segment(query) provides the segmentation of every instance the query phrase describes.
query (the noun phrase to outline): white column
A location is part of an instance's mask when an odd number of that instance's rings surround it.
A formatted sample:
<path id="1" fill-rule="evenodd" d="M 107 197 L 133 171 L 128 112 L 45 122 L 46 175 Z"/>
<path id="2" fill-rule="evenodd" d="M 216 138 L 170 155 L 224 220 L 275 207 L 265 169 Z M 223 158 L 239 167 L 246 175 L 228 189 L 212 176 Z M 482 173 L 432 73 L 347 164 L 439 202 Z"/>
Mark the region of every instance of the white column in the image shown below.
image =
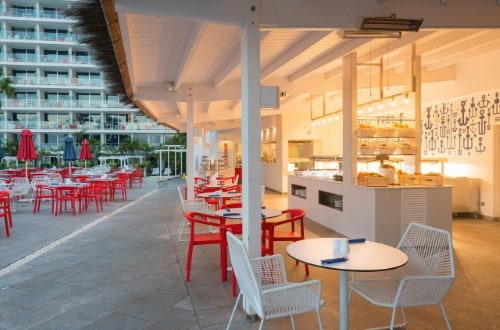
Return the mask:
<path id="1" fill-rule="evenodd" d="M 421 173 L 421 145 L 422 141 L 421 136 L 421 111 L 422 107 L 421 102 L 421 93 L 422 87 L 421 70 L 422 72 L 421 63 L 421 56 L 414 55 L 413 63 L 412 64 L 414 68 L 414 80 L 415 84 L 414 86 L 415 90 L 414 97 L 414 111 L 416 135 L 415 142 L 418 147 L 417 149 L 418 151 L 415 155 L 415 172 Z"/>
<path id="2" fill-rule="evenodd" d="M 194 147 L 193 141 L 194 139 L 194 105 L 191 97 L 192 93 L 190 88 L 189 95 L 189 99 L 187 105 L 187 116 L 186 139 L 187 144 L 186 153 L 186 169 L 187 179 L 186 179 L 188 195 L 187 198 L 190 199 L 194 199 L 194 184 L 195 170 Z"/>
<path id="3" fill-rule="evenodd" d="M 357 53 L 353 52 L 343 57 L 343 184 L 356 184 L 357 166 L 357 139 L 355 133 L 357 122 Z"/>
<path id="4" fill-rule="evenodd" d="M 261 255 L 261 226 L 260 215 L 261 211 L 260 192 L 261 181 L 260 136 L 261 125 L 260 120 L 260 38 L 260 14 L 259 1 L 253 0 L 246 0 L 244 10 L 244 20 L 241 32 L 241 85 L 242 107 L 242 172 L 243 180 L 242 191 L 243 213 L 243 240 L 249 251 L 249 256 L 253 258 Z"/>

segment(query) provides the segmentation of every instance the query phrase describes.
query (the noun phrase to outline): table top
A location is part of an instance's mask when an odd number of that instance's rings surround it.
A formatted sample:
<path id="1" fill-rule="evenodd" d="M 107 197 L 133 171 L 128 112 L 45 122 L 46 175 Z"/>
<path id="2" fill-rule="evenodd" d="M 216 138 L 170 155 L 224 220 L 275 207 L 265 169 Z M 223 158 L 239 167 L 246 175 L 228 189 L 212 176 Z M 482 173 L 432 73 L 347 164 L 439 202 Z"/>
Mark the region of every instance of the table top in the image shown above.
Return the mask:
<path id="1" fill-rule="evenodd" d="M 111 177 L 109 176 L 105 178 L 99 177 L 88 178 L 87 181 L 88 182 L 111 182 L 117 179 L 116 177 Z"/>
<path id="2" fill-rule="evenodd" d="M 242 217 L 242 208 L 233 208 L 229 209 L 221 209 L 215 212 L 216 215 L 225 217 L 226 218 L 237 219 L 241 219 Z M 267 209 L 267 208 L 261 210 L 261 214 L 262 218 L 272 218 L 281 215 L 281 211 L 276 209 Z"/>
<path id="3" fill-rule="evenodd" d="M 241 195 L 241 193 L 232 191 L 224 192 L 223 191 L 219 193 L 218 191 L 213 191 L 215 192 L 211 192 L 201 193 L 196 196 L 203 198 L 223 198 L 240 197 Z"/>
<path id="4" fill-rule="evenodd" d="M 327 264 L 322 264 L 321 260 L 339 257 L 339 255 L 335 255 L 333 248 L 333 238 L 313 238 L 295 242 L 287 246 L 286 250 L 289 256 L 299 261 L 315 266 L 331 269 L 360 272 L 364 272 L 388 270 L 398 268 L 404 265 L 408 262 L 408 258 L 406 254 L 400 250 L 388 245 L 370 241 L 366 241 L 362 243 L 353 243 L 349 244 L 350 251 L 346 261 Z"/>
<path id="5" fill-rule="evenodd" d="M 61 183 L 50 183 L 46 186 L 48 186 L 52 188 L 65 188 L 69 187 L 82 188 L 89 186 L 89 183 L 75 182 L 68 183 L 65 182 Z"/>

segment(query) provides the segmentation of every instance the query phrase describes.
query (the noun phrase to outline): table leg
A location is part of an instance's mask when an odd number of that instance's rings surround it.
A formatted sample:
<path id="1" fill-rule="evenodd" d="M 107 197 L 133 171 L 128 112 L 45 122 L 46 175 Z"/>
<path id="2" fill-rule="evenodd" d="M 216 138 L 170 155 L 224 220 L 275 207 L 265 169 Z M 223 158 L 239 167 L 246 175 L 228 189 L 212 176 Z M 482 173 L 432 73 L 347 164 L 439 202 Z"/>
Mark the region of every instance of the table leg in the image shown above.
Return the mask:
<path id="1" fill-rule="evenodd" d="M 348 271 L 340 271 L 340 278 L 339 282 L 340 286 L 339 291 L 339 304 L 340 326 L 340 330 L 348 330 Z"/>

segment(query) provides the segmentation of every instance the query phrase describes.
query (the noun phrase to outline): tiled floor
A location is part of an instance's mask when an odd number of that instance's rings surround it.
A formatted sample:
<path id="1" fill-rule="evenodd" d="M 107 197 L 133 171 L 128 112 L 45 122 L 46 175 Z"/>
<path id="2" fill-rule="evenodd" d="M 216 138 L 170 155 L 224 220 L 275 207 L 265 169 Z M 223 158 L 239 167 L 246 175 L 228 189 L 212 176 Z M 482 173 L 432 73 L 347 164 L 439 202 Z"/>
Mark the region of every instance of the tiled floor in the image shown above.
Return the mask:
<path id="1" fill-rule="evenodd" d="M 15 224 L 12 237 L 6 238 L 4 232 L 0 232 L 0 329 L 224 329 L 235 300 L 231 295 L 230 281 L 220 283 L 217 248 L 195 248 L 191 281 L 183 281 L 187 242 L 177 242 L 177 229 L 181 212 L 177 191 L 180 180 L 170 180 L 158 186 L 152 178 L 147 178 L 143 189 L 133 189 L 128 193 L 129 203 L 117 202 L 110 204 L 105 212 L 97 213 L 93 210 L 73 217 L 69 215 L 53 217 L 47 212 L 33 216 L 32 211 L 22 211 L 14 215 Z M 498 242 L 500 223 L 484 220 L 460 219 L 453 222 L 453 236 L 457 277 L 445 301 L 449 319 L 455 329 L 500 329 L 498 300 L 500 281 L 500 246 Z M 311 267 L 310 278 L 322 279 L 325 304 L 321 312 L 325 329 L 338 328 L 338 276 L 337 272 Z M 374 307 L 354 295 L 350 305 L 350 329 L 360 329 L 388 324 L 391 311 Z M 438 306 L 407 309 L 408 329 L 444 329 L 445 325 Z M 335 233 L 311 221 L 306 221 L 307 237 L 331 236 Z M 299 281 L 306 279 L 303 266 L 298 266 L 285 255 L 290 280 Z M 296 323 L 298 329 L 317 328 L 315 314 L 297 316 Z M 286 198 L 268 192 L 265 203 L 270 207 L 286 208 Z M 247 320 L 240 310 L 233 329 L 256 329 L 258 324 Z M 279 319 L 264 323 L 266 329 L 290 329 L 289 319 Z M 277 252 L 284 254 L 286 243 L 278 244 Z M 62 237 L 61 241 L 50 243 Z"/>

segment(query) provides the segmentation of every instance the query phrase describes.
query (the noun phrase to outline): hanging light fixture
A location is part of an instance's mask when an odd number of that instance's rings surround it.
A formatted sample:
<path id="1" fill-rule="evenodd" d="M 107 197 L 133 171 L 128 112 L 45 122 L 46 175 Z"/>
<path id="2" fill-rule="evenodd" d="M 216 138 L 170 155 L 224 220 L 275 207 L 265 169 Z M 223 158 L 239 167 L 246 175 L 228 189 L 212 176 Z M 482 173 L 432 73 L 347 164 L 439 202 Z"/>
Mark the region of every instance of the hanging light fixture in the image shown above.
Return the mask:
<path id="1" fill-rule="evenodd" d="M 409 96 L 407 92 L 405 95 L 405 98 L 403 102 L 405 103 L 403 104 L 409 104 L 410 102 Z"/>

